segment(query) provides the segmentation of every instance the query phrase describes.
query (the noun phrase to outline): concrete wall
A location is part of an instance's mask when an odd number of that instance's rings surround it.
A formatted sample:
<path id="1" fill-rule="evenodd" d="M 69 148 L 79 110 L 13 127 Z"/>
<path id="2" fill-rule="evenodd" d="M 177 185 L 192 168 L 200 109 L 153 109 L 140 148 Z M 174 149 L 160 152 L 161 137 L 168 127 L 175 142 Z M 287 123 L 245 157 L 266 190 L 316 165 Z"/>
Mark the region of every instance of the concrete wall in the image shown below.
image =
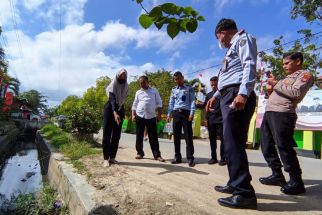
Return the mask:
<path id="1" fill-rule="evenodd" d="M 93 199 L 95 188 L 88 184 L 86 180 L 85 176 L 76 173 L 74 168 L 64 160 L 64 157 L 60 154 L 56 152 L 50 152 L 54 151 L 49 145 L 47 140 L 45 140 L 41 135 L 39 131 L 36 138 L 36 142 L 39 153 L 39 159 L 41 163 L 42 173 L 47 176 L 50 185 L 54 187 L 61 195 L 63 199 L 68 205 L 71 214 L 74 215 L 99 214 L 116 214 L 113 210 L 109 205 L 104 206 L 102 205 L 97 206 Z M 104 213 L 101 213 L 102 208 L 104 208 Z"/>

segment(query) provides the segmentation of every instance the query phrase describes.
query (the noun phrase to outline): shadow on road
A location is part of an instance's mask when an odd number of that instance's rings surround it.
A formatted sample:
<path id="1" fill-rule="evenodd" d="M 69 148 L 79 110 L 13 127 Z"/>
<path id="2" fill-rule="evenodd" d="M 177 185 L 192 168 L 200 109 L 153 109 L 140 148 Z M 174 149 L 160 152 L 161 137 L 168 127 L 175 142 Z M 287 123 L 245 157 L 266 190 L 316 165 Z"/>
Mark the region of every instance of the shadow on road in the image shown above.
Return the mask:
<path id="1" fill-rule="evenodd" d="M 208 175 L 210 173 L 206 172 L 197 170 L 192 167 L 184 167 L 180 165 L 176 165 L 165 163 L 159 163 L 161 162 L 155 163 L 137 162 L 120 162 L 120 165 L 133 166 L 143 167 L 154 168 L 161 168 L 165 169 L 165 171 L 159 172 L 158 175 L 161 175 L 176 172 L 188 172 L 196 174 L 204 175 Z M 143 159 L 146 160 L 148 159 Z M 158 161 L 153 161 L 156 162 Z M 151 158 L 150 160 L 152 160 Z M 186 165 L 188 165 L 187 163 Z"/>
<path id="2" fill-rule="evenodd" d="M 267 163 L 261 163 L 253 162 L 249 162 L 249 166 L 260 167 L 268 167 Z"/>
<path id="3" fill-rule="evenodd" d="M 299 196 L 277 195 L 264 194 L 258 193 L 256 194 L 258 199 L 264 199 L 273 200 L 284 201 L 286 202 L 268 203 L 261 203 L 257 206 L 259 211 L 297 211 L 322 211 L 322 180 L 314 180 L 308 179 L 304 181 L 307 192 L 303 195 Z"/>

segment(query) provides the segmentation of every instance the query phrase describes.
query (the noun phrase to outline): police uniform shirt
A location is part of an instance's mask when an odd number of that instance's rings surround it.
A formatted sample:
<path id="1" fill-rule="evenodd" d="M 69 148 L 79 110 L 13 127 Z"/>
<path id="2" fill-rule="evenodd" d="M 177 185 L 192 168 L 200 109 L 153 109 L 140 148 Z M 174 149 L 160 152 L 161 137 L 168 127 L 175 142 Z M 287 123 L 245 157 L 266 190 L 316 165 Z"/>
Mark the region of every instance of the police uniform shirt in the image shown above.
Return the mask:
<path id="1" fill-rule="evenodd" d="M 248 96 L 250 95 L 254 88 L 256 79 L 256 70 L 257 54 L 257 50 L 256 39 L 249 34 L 242 30 L 240 32 L 236 33 L 233 37 L 231 41 L 231 45 L 226 54 L 224 60 L 223 66 L 219 74 L 218 86 L 218 90 L 215 94 L 215 97 L 220 97 L 219 91 L 223 89 L 227 86 L 236 84 L 240 84 L 239 90 L 238 94 L 242 94 Z"/>
<path id="2" fill-rule="evenodd" d="M 266 111 L 285 112 L 295 113 L 296 108 L 298 103 L 303 99 L 308 90 L 312 87 L 314 82 L 313 77 L 310 72 L 303 70 L 299 70 L 287 76 L 285 79 L 281 80 L 274 86 L 272 94 L 269 96 L 266 107 Z"/>
<path id="3" fill-rule="evenodd" d="M 220 101 L 218 100 L 216 100 L 213 109 L 209 109 L 211 110 L 207 113 L 207 119 L 209 122 L 217 124 L 222 123 L 222 116 L 220 106 Z M 212 98 L 215 92 L 213 90 L 206 95 L 205 104 Z"/>
<path id="4" fill-rule="evenodd" d="M 191 111 L 190 112 L 190 115 L 194 115 L 195 109 L 196 109 L 195 100 L 195 93 L 193 88 L 192 87 L 183 85 L 184 86 L 176 86 L 173 88 L 172 89 L 169 102 L 168 115 L 169 117 L 173 110 L 175 110 L 182 109 Z"/>
<path id="5" fill-rule="evenodd" d="M 135 110 L 137 115 L 142 118 L 148 119 L 155 118 L 156 116 L 156 109 L 158 108 L 162 108 L 162 101 L 158 91 L 154 88 L 150 87 L 147 89 L 141 89 L 136 92 L 134 101 L 132 106 L 132 110 Z"/>

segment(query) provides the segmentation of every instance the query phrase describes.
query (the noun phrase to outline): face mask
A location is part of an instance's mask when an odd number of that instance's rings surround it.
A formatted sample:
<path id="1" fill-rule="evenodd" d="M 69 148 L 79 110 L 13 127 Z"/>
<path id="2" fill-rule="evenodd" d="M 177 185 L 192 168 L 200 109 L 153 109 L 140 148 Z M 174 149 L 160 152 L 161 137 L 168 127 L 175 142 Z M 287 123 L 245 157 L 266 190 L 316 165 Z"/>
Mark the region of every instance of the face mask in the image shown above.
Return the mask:
<path id="1" fill-rule="evenodd" d="M 124 79 L 118 79 L 116 80 L 120 83 L 118 84 L 123 84 L 127 81 Z"/>
<path id="2" fill-rule="evenodd" d="M 220 41 L 218 42 L 219 46 L 220 49 L 224 49 L 225 47 L 224 43 L 223 43 Z"/>

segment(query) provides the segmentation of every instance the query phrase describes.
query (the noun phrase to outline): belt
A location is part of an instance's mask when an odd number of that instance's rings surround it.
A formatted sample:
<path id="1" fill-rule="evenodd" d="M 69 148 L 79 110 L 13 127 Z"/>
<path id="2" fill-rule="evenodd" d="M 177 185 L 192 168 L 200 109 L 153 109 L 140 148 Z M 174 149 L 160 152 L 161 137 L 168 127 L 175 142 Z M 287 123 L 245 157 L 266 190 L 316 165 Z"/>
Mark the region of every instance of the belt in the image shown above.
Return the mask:
<path id="1" fill-rule="evenodd" d="M 190 110 L 184 109 L 175 109 L 174 112 L 181 112 L 179 113 L 184 112 L 190 112 Z"/>
<path id="2" fill-rule="evenodd" d="M 223 97 L 232 89 L 234 89 L 239 88 L 240 84 L 230 84 L 232 85 L 228 85 L 223 88 L 224 89 L 219 90 L 219 91 L 221 95 L 221 97 Z"/>

